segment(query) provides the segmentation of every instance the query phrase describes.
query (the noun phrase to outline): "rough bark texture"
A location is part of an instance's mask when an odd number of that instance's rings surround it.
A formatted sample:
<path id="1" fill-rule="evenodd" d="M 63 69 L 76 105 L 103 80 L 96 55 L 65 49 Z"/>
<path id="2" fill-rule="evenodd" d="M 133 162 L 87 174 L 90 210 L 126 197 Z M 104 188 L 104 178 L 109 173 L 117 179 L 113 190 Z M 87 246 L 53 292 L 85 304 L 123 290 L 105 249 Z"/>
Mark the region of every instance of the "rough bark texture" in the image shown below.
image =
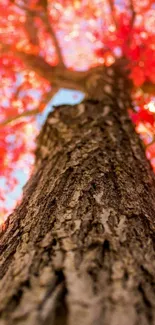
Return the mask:
<path id="1" fill-rule="evenodd" d="M 56 108 L 55 112 L 50 114 L 43 128 L 38 140 L 39 146 L 36 154 L 37 158 L 36 170 L 24 191 L 24 197 L 22 203 L 10 217 L 5 232 L 1 233 L 0 244 L 0 325 L 146 325 L 155 325 L 155 256 L 154 245 L 155 223 L 155 181 L 153 173 L 149 164 L 146 160 L 143 148 L 139 139 L 126 112 L 128 86 L 123 78 L 118 76 L 112 69 L 107 69 L 103 79 L 94 76 L 88 86 L 93 99 L 88 99 L 76 106 L 63 106 Z"/>

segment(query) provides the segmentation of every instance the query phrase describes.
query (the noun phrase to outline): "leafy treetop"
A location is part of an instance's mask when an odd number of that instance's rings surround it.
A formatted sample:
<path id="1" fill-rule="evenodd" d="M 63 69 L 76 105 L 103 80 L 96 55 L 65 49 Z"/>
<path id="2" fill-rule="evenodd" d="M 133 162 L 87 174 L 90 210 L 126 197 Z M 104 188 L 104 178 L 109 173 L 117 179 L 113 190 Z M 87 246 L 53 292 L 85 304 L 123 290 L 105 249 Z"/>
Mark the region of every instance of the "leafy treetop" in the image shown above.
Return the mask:
<path id="1" fill-rule="evenodd" d="M 7 194 L 14 190 L 18 182 L 15 169 L 24 168 L 28 175 L 32 167 L 33 159 L 34 139 L 37 133 L 36 115 L 42 112 L 48 102 L 61 87 L 81 90 L 79 80 L 85 77 L 91 68 L 100 65 L 111 65 L 117 58 L 126 57 L 133 86 L 132 93 L 134 105 L 134 109 L 129 108 L 129 112 L 146 146 L 146 153 L 155 169 L 155 121 L 154 117 L 155 109 L 154 99 L 155 90 L 155 7 L 152 0 L 73 0 L 0 0 L 0 72 L 1 76 L 0 93 L 0 184 L 6 184 L 0 188 L 0 215 L 1 221 L 8 211 L 5 202 Z"/>

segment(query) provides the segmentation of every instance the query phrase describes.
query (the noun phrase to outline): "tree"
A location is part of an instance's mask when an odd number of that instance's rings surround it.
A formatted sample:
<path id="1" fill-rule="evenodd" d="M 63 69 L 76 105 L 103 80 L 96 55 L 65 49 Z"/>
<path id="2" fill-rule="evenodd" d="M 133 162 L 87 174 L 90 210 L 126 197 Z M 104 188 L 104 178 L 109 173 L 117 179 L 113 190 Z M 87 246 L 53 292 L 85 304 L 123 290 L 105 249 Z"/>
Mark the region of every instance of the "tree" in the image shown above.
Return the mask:
<path id="1" fill-rule="evenodd" d="M 58 3 L 53 15 L 53 24 L 58 27 L 61 21 L 56 14 L 59 9 L 59 16 L 64 9 L 71 14 L 75 13 L 87 19 L 91 16 L 92 35 L 102 40 L 96 28 L 99 23 L 99 7 L 103 4 L 103 9 L 108 11 L 106 24 L 111 21 L 109 31 L 102 25 L 104 48 L 94 49 L 95 53 L 105 64 L 93 66 L 84 71 L 78 71 L 66 65 L 56 37 L 49 19 L 53 6 L 52 2 L 41 1 L 19 4 L 13 1 L 8 10 L 22 10 L 24 17 L 22 21 L 29 36 L 28 48 L 19 49 L 18 32 L 16 46 L 2 37 L 2 53 L 10 51 L 28 68 L 48 81 L 45 85 L 51 94 L 61 87 L 81 90 L 87 95 L 83 102 L 74 106 L 65 105 L 57 108 L 48 117 L 38 138 L 36 157 L 35 170 L 25 188 L 22 202 L 9 217 L 3 227 L 0 240 L 1 257 L 0 324 L 6 325 L 21 324 L 72 324 L 108 324 L 112 325 L 143 324 L 155 324 L 154 305 L 155 296 L 154 249 L 154 210 L 155 178 L 149 163 L 146 159 L 144 149 L 138 136 L 135 132 L 128 111 L 138 125 L 142 120 L 145 126 L 153 129 L 153 115 L 148 111 L 150 98 L 153 92 L 153 37 L 150 26 L 151 16 L 146 26 L 144 22 L 151 9 L 151 2 L 139 4 L 131 2 L 120 11 L 118 6 L 111 2 L 93 2 L 66 1 Z M 52 37 L 58 58 L 54 65 L 48 62 L 48 55 L 40 51 L 40 39 L 36 37 L 36 27 L 38 23 L 42 34 L 42 30 Z M 137 116 L 132 107 L 140 101 Z M 144 54 L 149 56 L 152 63 L 146 62 Z M 141 93 L 147 91 L 147 95 L 142 98 Z M 135 90 L 140 85 L 142 90 Z M 8 125 L 8 119 L 3 124 Z"/>

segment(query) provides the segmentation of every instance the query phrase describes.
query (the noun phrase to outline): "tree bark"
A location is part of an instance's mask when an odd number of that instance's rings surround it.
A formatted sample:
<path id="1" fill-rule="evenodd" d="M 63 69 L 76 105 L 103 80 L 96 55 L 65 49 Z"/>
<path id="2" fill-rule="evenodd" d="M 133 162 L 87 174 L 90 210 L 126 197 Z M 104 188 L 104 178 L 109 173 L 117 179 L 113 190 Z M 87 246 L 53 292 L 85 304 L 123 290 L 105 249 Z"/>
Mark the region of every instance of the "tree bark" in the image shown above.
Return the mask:
<path id="1" fill-rule="evenodd" d="M 143 147 L 128 116 L 126 108 L 129 104 L 129 87 L 128 80 L 122 75 L 118 69 L 106 68 L 102 74 L 92 75 L 86 87 L 90 98 L 84 100 L 81 104 L 73 106 L 66 105 L 56 108 L 54 112 L 50 113 L 38 139 L 38 148 L 36 152 L 36 162 L 35 171 L 25 188 L 22 203 L 8 219 L 5 231 L 1 232 L 0 245 L 0 325 L 134 325 L 155 325 L 155 253 L 154 246 L 155 224 L 155 178 L 149 163 L 146 159 Z"/>

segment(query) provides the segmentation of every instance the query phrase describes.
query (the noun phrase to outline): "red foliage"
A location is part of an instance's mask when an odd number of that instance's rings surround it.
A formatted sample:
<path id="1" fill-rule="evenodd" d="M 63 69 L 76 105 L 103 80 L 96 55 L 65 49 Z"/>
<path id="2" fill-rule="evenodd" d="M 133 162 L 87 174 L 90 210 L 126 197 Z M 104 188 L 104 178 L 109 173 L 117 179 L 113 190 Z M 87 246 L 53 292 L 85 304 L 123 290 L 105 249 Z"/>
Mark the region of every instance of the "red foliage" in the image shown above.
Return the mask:
<path id="1" fill-rule="evenodd" d="M 148 123 L 153 126 L 154 126 L 155 120 L 155 119 L 154 115 L 143 107 L 140 107 L 137 113 L 135 113 L 131 111 L 130 112 L 131 117 L 134 123 L 137 125 L 142 122 L 144 123 Z"/>
<path id="2" fill-rule="evenodd" d="M 14 0 L 0 1 L 0 73 L 1 77 L 0 94 L 0 184 L 4 177 L 6 181 L 5 186 L 1 186 L 0 195 L 0 219 L 6 212 L 6 194 L 17 186 L 17 178 L 14 172 L 15 168 L 26 168 L 29 174 L 32 163 L 28 163 L 26 156 L 32 158 L 32 152 L 34 148 L 34 139 L 37 132 L 37 126 L 35 118 L 31 117 L 14 118 L 37 108 L 40 113 L 44 110 L 46 104 L 42 100 L 49 89 L 49 85 L 47 81 L 40 78 L 35 69 L 28 69 L 26 64 L 20 55 L 20 51 L 42 57 L 51 65 L 57 65 L 58 59 L 53 41 L 51 37 L 49 25 L 51 25 L 59 40 L 66 65 L 72 69 L 84 69 L 101 64 L 111 65 L 117 57 L 125 56 L 128 60 L 128 64 L 131 71 L 130 77 L 133 82 L 133 99 L 135 103 L 136 111 L 130 111 L 131 117 L 147 146 L 154 137 L 154 128 L 155 124 L 154 117 L 155 109 L 153 105 L 154 95 L 146 95 L 144 90 L 136 91 L 146 83 L 155 83 L 155 13 L 153 0 L 116 1 L 112 8 L 109 1 L 102 0 L 98 1 L 72 0 L 48 1 L 48 8 L 46 8 L 47 2 L 39 0 L 18 1 Z M 155 153 L 155 145 L 153 144 L 147 147 L 147 156 L 154 161 Z M 40 14 L 48 9 L 49 21 L 48 27 Z M 145 91 L 151 93 L 151 86 Z"/>

